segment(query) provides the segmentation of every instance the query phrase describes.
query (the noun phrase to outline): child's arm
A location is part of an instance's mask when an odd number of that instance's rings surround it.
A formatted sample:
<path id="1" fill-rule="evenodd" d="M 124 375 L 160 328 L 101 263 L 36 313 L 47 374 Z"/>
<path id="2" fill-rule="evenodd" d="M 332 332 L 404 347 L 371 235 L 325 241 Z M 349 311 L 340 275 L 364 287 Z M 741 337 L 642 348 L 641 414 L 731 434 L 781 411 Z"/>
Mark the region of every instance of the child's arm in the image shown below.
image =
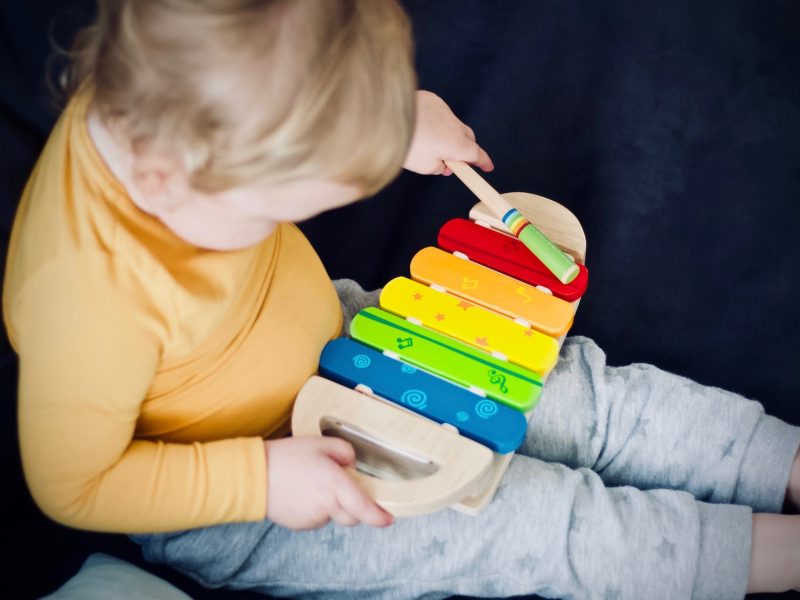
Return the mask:
<path id="1" fill-rule="evenodd" d="M 127 533 L 172 530 L 229 522 L 262 519 L 266 511 L 267 477 L 263 440 L 257 437 L 220 440 L 206 443 L 169 443 L 134 438 L 142 403 L 159 362 L 160 348 L 153 328 L 159 326 L 142 318 L 128 296 L 80 274 L 102 272 L 102 257 L 81 256 L 73 261 L 60 260 L 40 269 L 10 303 L 10 315 L 20 359 L 19 402 L 19 433 L 24 472 L 33 497 L 42 510 L 54 520 L 75 528 Z"/>
<path id="2" fill-rule="evenodd" d="M 443 100 L 431 92 L 417 91 L 417 111 L 415 129 L 408 155 L 403 168 L 422 174 L 439 174 L 450 175 L 451 171 L 444 164 L 444 160 L 463 161 L 476 166 L 485 171 L 491 171 L 494 167 L 490 157 L 476 142 L 475 134 L 472 129 L 458 119 Z"/>

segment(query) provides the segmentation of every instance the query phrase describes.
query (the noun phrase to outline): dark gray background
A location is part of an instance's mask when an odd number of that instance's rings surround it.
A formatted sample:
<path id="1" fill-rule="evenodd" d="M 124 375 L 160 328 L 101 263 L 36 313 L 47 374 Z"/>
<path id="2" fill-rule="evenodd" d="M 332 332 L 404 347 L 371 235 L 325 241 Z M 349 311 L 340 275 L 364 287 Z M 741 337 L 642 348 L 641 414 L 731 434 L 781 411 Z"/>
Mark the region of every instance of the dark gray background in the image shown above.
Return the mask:
<path id="1" fill-rule="evenodd" d="M 708 384 L 721 386 L 762 401 L 771 413 L 800 425 L 798 340 L 800 324 L 797 238 L 800 234 L 800 4 L 794 0 L 637 2 L 580 0 L 506 1 L 407 0 L 414 25 L 420 86 L 440 94 L 474 131 L 498 168 L 486 178 L 500 191 L 527 191 L 550 197 L 571 209 L 583 223 L 588 241 L 589 287 L 572 332 L 593 337 L 607 351 L 610 363 L 649 362 Z M 352 277 L 371 289 L 408 270 L 409 259 L 419 248 L 434 243 L 437 228 L 449 218 L 466 215 L 474 200 L 457 179 L 404 174 L 377 197 L 317 218 L 301 226 L 317 248 L 332 277 Z M 0 217 L 5 245 L 19 193 L 56 115 L 48 106 L 43 82 L 52 39 L 64 45 L 92 12 L 87 0 L 0 3 L 0 200 Z M 6 345 L 0 356 L 2 403 L 3 512 L 13 525 L 0 555 L 14 597 L 33 597 L 52 589 L 74 572 L 88 552 L 101 549 L 141 563 L 127 539 L 72 531 L 48 522 L 31 503 L 20 472 L 15 423 L 15 359 Z M 153 568 L 197 597 L 220 598 L 165 570 Z M 36 578 L 14 578 L 28 564 L 35 564 Z"/>

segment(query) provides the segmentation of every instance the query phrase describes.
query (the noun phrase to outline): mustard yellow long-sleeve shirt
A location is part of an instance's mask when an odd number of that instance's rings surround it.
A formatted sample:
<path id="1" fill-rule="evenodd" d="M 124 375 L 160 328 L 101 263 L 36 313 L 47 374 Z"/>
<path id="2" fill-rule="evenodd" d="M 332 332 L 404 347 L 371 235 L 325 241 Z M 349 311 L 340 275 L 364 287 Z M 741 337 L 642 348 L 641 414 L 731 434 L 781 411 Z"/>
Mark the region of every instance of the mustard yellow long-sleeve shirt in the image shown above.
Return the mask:
<path id="1" fill-rule="evenodd" d="M 267 500 L 267 471 L 262 438 L 286 433 L 295 394 L 316 368 L 321 348 L 341 330 L 342 315 L 336 292 L 313 248 L 295 226 L 284 223 L 263 243 L 240 251 L 217 252 L 198 249 L 179 239 L 159 221 L 138 209 L 98 155 L 85 126 L 89 95 L 73 98 L 53 131 L 25 189 L 12 234 L 2 297 L 6 329 L 20 360 L 19 429 L 23 467 L 31 493 L 42 510 L 56 521 L 79 528 L 128 533 L 165 531 L 264 518 Z"/>

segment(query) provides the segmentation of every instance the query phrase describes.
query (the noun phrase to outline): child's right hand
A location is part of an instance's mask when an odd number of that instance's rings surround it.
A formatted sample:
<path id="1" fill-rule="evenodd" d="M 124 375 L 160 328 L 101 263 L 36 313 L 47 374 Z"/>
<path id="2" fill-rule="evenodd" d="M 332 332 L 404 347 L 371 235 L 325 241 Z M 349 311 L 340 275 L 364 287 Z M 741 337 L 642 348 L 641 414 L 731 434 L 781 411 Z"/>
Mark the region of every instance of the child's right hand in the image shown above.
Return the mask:
<path id="1" fill-rule="evenodd" d="M 393 523 L 393 517 L 373 501 L 369 496 L 343 468 L 355 464 L 355 452 L 350 444 L 340 439 L 328 437 L 303 436 L 268 441 L 264 443 L 268 469 L 268 495 L 267 518 L 288 528 L 297 530 L 318 528 L 326 524 L 332 519 L 339 524 L 349 526 L 363 523 L 378 527 L 384 527 Z"/>
<path id="2" fill-rule="evenodd" d="M 420 174 L 436 174 L 451 175 L 451 170 L 445 165 L 444 160 L 464 161 L 486 171 L 494 170 L 494 166 L 488 154 L 477 144 L 473 130 L 457 118 L 447 104 L 439 97 L 429 91 L 419 90 L 417 94 L 417 105 L 415 129 L 410 147 L 403 166 L 407 169 Z"/>

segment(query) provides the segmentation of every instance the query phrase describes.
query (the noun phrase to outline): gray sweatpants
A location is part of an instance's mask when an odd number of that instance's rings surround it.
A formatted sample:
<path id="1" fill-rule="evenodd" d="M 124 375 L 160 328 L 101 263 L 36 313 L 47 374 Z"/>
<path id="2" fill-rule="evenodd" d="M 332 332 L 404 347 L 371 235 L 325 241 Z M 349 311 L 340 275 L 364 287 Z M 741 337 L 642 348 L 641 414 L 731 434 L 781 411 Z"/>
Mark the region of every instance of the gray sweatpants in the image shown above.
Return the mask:
<path id="1" fill-rule="evenodd" d="M 675 599 L 742 598 L 745 593 L 749 569 L 752 512 L 780 512 L 793 459 L 800 443 L 800 429 L 764 414 L 762 405 L 717 388 L 703 386 L 648 365 L 608 368 L 603 352 L 589 338 L 568 338 L 530 421 L 527 438 L 512 462 L 491 504 L 475 518 L 449 509 L 422 517 L 399 519 L 390 528 L 344 527 L 332 523 L 315 531 L 295 532 L 268 521 L 224 525 L 175 533 L 134 536 L 149 561 L 169 564 L 207 586 L 257 590 L 273 596 L 308 598 L 441 598 L 456 594 L 491 597 L 530 594 L 561 598 Z M 352 281 L 336 281 L 347 319 L 362 306 L 376 302 L 375 293 L 366 294 Z"/>

